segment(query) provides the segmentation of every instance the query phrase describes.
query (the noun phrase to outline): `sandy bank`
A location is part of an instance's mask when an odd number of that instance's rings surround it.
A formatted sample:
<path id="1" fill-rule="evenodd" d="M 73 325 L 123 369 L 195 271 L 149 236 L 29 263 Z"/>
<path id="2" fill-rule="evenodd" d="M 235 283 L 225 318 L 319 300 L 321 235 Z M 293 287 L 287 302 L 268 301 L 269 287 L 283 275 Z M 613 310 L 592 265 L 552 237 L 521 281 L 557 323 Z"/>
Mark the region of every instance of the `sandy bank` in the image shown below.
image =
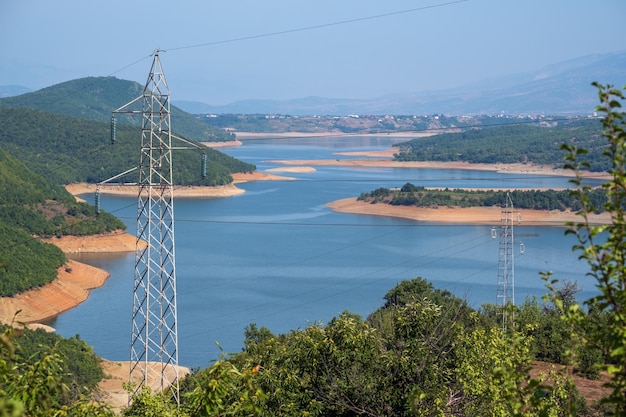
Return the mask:
<path id="1" fill-rule="evenodd" d="M 59 268 L 56 280 L 42 287 L 30 290 L 12 297 L 2 297 L 0 303 L 0 321 L 4 323 L 11 323 L 16 312 L 22 310 L 16 318 L 16 322 L 31 323 L 39 323 L 48 321 L 60 314 L 78 305 L 87 299 L 90 290 L 102 286 L 110 274 L 103 270 L 85 264 L 69 260 L 65 266 Z"/>
<path id="2" fill-rule="evenodd" d="M 264 172 L 255 171 L 250 173 L 235 173 L 231 174 L 234 184 L 247 182 L 258 181 L 290 181 L 295 179 L 291 177 L 286 177 Z"/>
<path id="3" fill-rule="evenodd" d="M 228 147 L 241 146 L 242 142 L 238 140 L 232 140 L 234 141 L 229 141 L 207 142 L 199 142 L 202 144 L 208 147 L 215 148 L 221 148 Z"/>
<path id="4" fill-rule="evenodd" d="M 302 166 L 288 166 L 290 167 L 286 167 L 272 168 L 267 170 L 267 172 L 281 172 L 302 173 L 312 173 L 317 171 L 314 167 Z"/>
<path id="5" fill-rule="evenodd" d="M 334 211 L 346 213 L 395 217 L 425 222 L 457 224 L 486 224 L 496 226 L 501 223 L 501 208 L 495 207 L 450 208 L 446 207 L 432 208 L 425 208 L 405 206 L 394 206 L 387 204 L 373 204 L 362 201 L 357 201 L 357 198 L 347 198 L 326 204 Z M 577 222 L 583 219 L 575 213 L 568 211 L 559 211 L 515 209 L 515 226 L 561 226 L 570 221 Z M 606 224 L 610 222 L 611 218 L 609 213 L 591 215 L 590 219 L 593 224 Z"/>
<path id="6" fill-rule="evenodd" d="M 104 234 L 87 236 L 65 236 L 58 238 L 56 237 L 41 239 L 44 242 L 53 244 L 61 249 L 65 253 L 99 253 L 122 252 L 131 252 L 136 250 L 136 237 L 123 231 L 115 231 L 113 232 Z"/>
<path id="7" fill-rule="evenodd" d="M 399 149 L 393 147 L 384 150 L 372 151 L 359 151 L 343 152 L 339 152 L 335 153 L 336 155 L 349 156 L 363 156 L 367 157 L 376 158 L 392 159 L 395 154 L 399 152 Z"/>
<path id="8" fill-rule="evenodd" d="M 174 186 L 174 193 L 175 197 L 190 198 L 195 198 L 228 197 L 243 194 L 245 191 L 232 184 L 227 185 L 211 187 L 207 186 Z M 138 188 L 136 184 L 120 185 L 106 184 L 97 186 L 96 184 L 78 183 L 65 186 L 66 190 L 75 196 L 80 194 L 89 193 L 94 193 L 97 187 L 101 194 L 105 194 L 123 196 L 137 196 L 138 192 Z"/>
<path id="9" fill-rule="evenodd" d="M 268 139 L 277 139 L 300 138 L 330 137 L 341 136 L 341 132 L 322 132 L 318 133 L 304 132 L 282 132 L 278 133 L 266 132 L 245 132 L 233 131 L 238 139 L 243 140 Z"/>
<path id="10" fill-rule="evenodd" d="M 285 165 L 337 166 L 372 167 L 395 168 L 436 169 L 450 169 L 471 170 L 488 171 L 515 174 L 529 174 L 574 177 L 572 171 L 549 165 L 526 164 L 522 163 L 506 164 L 502 163 L 486 164 L 463 162 L 455 161 L 451 162 L 431 161 L 396 161 L 392 159 L 399 150 L 396 146 L 384 150 L 374 151 L 342 152 L 338 152 L 337 155 L 350 156 L 361 156 L 367 158 L 361 159 L 303 160 L 272 160 L 273 163 Z M 593 173 L 589 172 L 584 177 L 606 180 L 610 177 L 605 172 Z"/>
<path id="11" fill-rule="evenodd" d="M 248 173 L 235 173 L 231 174 L 234 183 L 221 186 L 174 186 L 174 196 L 177 198 L 218 198 L 235 196 L 243 194 L 246 191 L 237 187 L 235 184 L 254 181 L 283 181 L 294 180 L 294 178 L 256 171 Z M 104 194 L 124 196 L 137 196 L 138 192 L 138 188 L 136 184 L 129 184 L 125 185 L 115 184 L 103 184 L 101 185 L 82 183 L 71 184 L 65 185 L 66 190 L 71 194 L 75 196 L 88 193 L 92 193 L 99 189 L 100 193 Z M 283 172 L 309 172 L 297 170 L 292 171 L 286 170 Z"/>
<path id="12" fill-rule="evenodd" d="M 130 370 L 130 362 L 126 361 L 114 362 L 102 359 L 100 363 L 106 377 L 98 384 L 97 399 L 110 405 L 115 412 L 119 412 L 124 407 L 128 405 L 128 392 L 124 388 L 124 384 L 129 382 Z M 149 375 L 158 375 L 160 379 L 160 363 L 149 363 L 151 370 L 149 370 Z M 190 369 L 182 366 L 177 366 L 179 380 L 190 373 Z M 156 379 L 152 380 L 148 379 L 148 383 L 154 393 L 159 391 L 159 380 Z M 168 365 L 166 371 L 169 380 L 173 380 L 175 369 L 174 365 Z M 143 380 L 142 376 L 135 372 L 132 379 L 136 384 Z"/>
<path id="13" fill-rule="evenodd" d="M 363 133 L 347 134 L 339 130 L 335 131 L 313 132 L 298 132 L 294 131 L 288 132 L 247 132 L 231 130 L 232 133 L 235 133 L 237 138 L 243 140 L 266 139 L 278 139 L 301 138 L 332 137 L 339 139 L 352 136 L 367 137 L 395 137 L 408 139 L 413 138 L 431 136 L 437 133 L 429 132 L 409 132 L 405 131 L 382 133 Z"/>
<path id="14" fill-rule="evenodd" d="M 335 166 L 390 168 L 444 169 L 475 170 L 517 174 L 529 174 L 573 177 L 572 171 L 549 166 L 528 164 L 476 164 L 464 162 L 443 162 L 421 161 L 395 161 L 388 159 L 335 159 L 333 160 L 273 160 L 272 163 L 287 165 Z M 590 173 L 584 176 L 588 178 L 607 179 L 606 173 Z"/>

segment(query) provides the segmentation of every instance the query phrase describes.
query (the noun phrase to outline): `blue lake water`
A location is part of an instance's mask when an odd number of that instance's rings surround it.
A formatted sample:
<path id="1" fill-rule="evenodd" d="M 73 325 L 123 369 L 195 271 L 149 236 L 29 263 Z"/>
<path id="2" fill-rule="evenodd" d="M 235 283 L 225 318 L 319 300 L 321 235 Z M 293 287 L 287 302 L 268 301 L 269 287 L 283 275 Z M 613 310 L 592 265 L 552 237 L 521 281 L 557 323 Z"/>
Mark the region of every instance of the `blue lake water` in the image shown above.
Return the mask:
<path id="1" fill-rule="evenodd" d="M 488 302 L 495 303 L 498 268 L 498 241 L 491 238 L 491 226 L 442 225 L 373 216 L 334 213 L 325 207 L 326 203 L 383 187 L 399 187 L 407 182 L 425 186 L 489 188 L 498 187 L 547 187 L 560 188 L 569 186 L 567 178 L 460 170 L 427 170 L 421 169 L 318 167 L 315 173 L 286 173 L 298 181 L 274 181 L 240 184 L 246 192 L 242 196 L 214 199 L 175 199 L 175 227 L 178 304 L 179 358 L 180 365 L 204 367 L 219 356 L 218 342 L 226 353 L 241 350 L 245 325 L 255 323 L 278 333 L 304 327 L 313 322 L 325 322 L 345 310 L 366 316 L 382 304 L 384 294 L 402 280 L 421 276 L 431 281 L 436 287 L 450 290 L 476 307 Z M 57 318 L 53 324 L 61 335 L 72 336 L 76 334 L 93 346 L 97 354 L 111 360 L 129 360 L 134 254 L 99 254 L 75 256 L 79 260 L 105 269 L 112 274 L 105 286 L 93 291 L 87 301 Z M 516 302 L 522 302 L 527 295 L 540 297 L 546 291 L 539 271 L 553 271 L 556 278 L 578 282 L 582 289 L 581 298 L 594 294 L 593 284 L 585 276 L 587 268 L 570 249 L 576 243 L 573 237 L 564 236 L 564 228 L 525 226 L 515 228 L 516 241 L 523 242 L 525 249 L 523 256 L 517 249 L 515 260 Z M 271 160 L 288 159 L 337 159 L 336 152 L 385 149 L 395 140 L 387 137 L 375 138 L 339 138 L 256 140 L 223 151 L 241 160 L 256 164 L 259 171 L 278 166 Z M 135 233 L 136 198 L 102 196 L 102 208 L 124 219 L 130 233 Z"/>

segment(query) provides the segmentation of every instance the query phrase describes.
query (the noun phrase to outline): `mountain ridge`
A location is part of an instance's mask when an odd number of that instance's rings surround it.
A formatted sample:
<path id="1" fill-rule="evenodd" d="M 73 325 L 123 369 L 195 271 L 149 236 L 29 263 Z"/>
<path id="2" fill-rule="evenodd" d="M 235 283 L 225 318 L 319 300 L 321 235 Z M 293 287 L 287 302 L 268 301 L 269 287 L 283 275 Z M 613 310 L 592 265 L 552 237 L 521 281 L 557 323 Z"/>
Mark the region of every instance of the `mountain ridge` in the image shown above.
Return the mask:
<path id="1" fill-rule="evenodd" d="M 275 114 L 308 115 L 389 114 L 445 114 L 449 115 L 510 114 L 587 115 L 594 111 L 597 101 L 595 90 L 590 84 L 595 81 L 620 87 L 626 83 L 626 51 L 587 55 L 548 65 L 533 71 L 493 77 L 465 85 L 457 88 L 388 94 L 364 99 L 336 98 L 313 96 L 283 100 L 262 99 L 240 100 L 224 105 L 213 105 L 203 102 L 183 100 L 173 100 L 172 115 L 174 120 L 182 118 L 182 123 L 178 120 L 175 126 L 186 125 L 194 126 L 194 130 L 179 134 L 201 136 L 203 140 L 229 140 L 227 132 L 201 131 L 208 126 L 193 120 L 185 112 L 193 114 Z M 68 84 L 89 80 L 113 79 L 129 85 L 124 87 L 135 94 L 141 91 L 142 86 L 136 82 L 120 80 L 114 77 L 86 77 L 33 91 L 21 86 L 0 86 L 0 105 L 19 105 L 29 98 L 42 92 L 49 93 Z M 110 111 L 124 103 L 110 103 L 106 118 L 110 117 Z M 40 109 L 59 113 L 59 109 L 51 109 L 53 102 Z M 127 99 L 136 98 L 129 93 Z M 81 116 L 65 112 L 71 116 Z"/>
<path id="2" fill-rule="evenodd" d="M 173 103 L 191 114 L 276 114 L 309 115 L 386 114 L 445 114 L 466 115 L 507 113 L 514 114 L 587 115 L 593 112 L 597 103 L 597 94 L 591 83 L 595 81 L 620 87 L 626 83 L 626 50 L 612 53 L 588 55 L 546 66 L 537 70 L 487 79 L 454 89 L 413 92 L 390 94 L 368 99 L 329 98 L 314 96 L 284 100 L 243 100 L 224 105 L 211 105 L 206 103 L 180 100 Z"/>

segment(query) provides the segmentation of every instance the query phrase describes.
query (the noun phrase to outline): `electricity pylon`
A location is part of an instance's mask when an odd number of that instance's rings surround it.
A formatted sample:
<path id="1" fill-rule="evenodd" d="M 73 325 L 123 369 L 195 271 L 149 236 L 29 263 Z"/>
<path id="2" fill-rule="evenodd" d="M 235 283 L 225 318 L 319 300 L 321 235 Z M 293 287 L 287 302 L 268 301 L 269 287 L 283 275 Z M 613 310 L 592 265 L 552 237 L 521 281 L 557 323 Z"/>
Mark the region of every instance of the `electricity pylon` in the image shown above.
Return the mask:
<path id="1" fill-rule="evenodd" d="M 507 313 L 510 306 L 515 304 L 514 293 L 515 280 L 514 277 L 514 264 L 513 247 L 514 239 L 513 216 L 513 204 L 509 193 L 507 193 L 505 199 L 505 203 L 501 211 L 501 221 L 499 247 L 498 278 L 497 281 L 497 304 L 500 308 L 502 323 L 502 330 L 506 331 L 509 318 Z"/>
<path id="2" fill-rule="evenodd" d="M 170 127 L 170 95 L 157 50 L 153 53 L 153 61 L 149 76 L 141 96 L 113 111 L 111 139 L 115 140 L 115 113 L 141 114 L 142 120 L 138 186 L 137 235 L 133 291 L 132 325 L 130 351 L 130 382 L 134 384 L 131 396 L 147 386 L 155 390 L 170 389 L 174 400 L 179 404 L 177 311 L 172 168 L 172 133 Z"/>

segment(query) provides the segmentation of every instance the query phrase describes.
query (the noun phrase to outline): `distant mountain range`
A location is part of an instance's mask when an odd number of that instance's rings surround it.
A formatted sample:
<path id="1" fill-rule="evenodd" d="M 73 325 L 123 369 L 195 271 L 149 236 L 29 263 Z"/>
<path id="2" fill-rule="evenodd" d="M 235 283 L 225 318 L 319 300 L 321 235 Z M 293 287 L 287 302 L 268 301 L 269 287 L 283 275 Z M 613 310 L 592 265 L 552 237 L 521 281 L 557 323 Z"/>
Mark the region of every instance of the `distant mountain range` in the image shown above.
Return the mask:
<path id="1" fill-rule="evenodd" d="M 351 114 L 394 115 L 427 115 L 438 114 L 453 115 L 506 114 L 585 115 L 592 113 L 597 103 L 597 94 L 591 83 L 595 81 L 605 84 L 611 84 L 620 88 L 626 84 L 626 51 L 612 53 L 590 55 L 554 64 L 535 71 L 494 78 L 448 90 L 409 92 L 366 99 L 353 99 L 310 97 L 285 100 L 243 100 L 220 106 L 194 101 L 173 101 L 175 105 L 184 111 L 193 114 L 269 114 L 338 116 Z M 25 86 L 0 86 L 0 98 L 20 95 L 31 92 Z"/>
<path id="2" fill-rule="evenodd" d="M 536 71 L 495 78 L 449 90 L 414 92 L 382 96 L 370 99 L 342 99 L 311 97 L 287 100 L 244 100 L 221 106 L 214 106 L 206 103 L 187 101 L 174 101 L 177 106 L 191 114 L 269 114 L 314 115 L 382 114 L 405 115 L 439 114 L 456 115 L 498 114 L 503 112 L 509 114 L 586 115 L 593 112 L 597 103 L 597 94 L 591 83 L 595 81 L 605 84 L 612 84 L 620 88 L 626 84 L 626 51 L 620 52 L 585 56 L 545 67 Z"/>
<path id="3" fill-rule="evenodd" d="M 27 93 L 33 91 L 28 88 L 23 86 L 15 85 L 7 85 L 3 86 L 0 86 L 0 98 L 9 97 L 15 96 Z"/>

